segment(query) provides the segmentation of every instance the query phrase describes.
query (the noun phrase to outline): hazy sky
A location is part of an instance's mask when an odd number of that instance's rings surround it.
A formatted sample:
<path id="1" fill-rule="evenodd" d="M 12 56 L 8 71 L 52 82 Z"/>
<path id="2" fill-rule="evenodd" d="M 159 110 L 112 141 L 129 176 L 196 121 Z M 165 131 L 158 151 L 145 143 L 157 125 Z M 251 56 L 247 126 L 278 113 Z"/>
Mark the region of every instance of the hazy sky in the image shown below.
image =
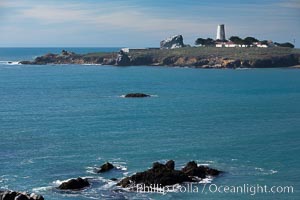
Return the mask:
<path id="1" fill-rule="evenodd" d="M 106 47 L 134 47 L 159 46 L 159 41 L 171 35 L 182 34 L 185 42 L 192 45 L 197 37 L 208 37 L 215 38 L 218 24 L 224 23 L 227 37 L 237 35 L 242 37 L 253 36 L 259 39 L 270 39 L 280 42 L 292 42 L 296 39 L 296 46 L 300 48 L 300 0 L 184 0 L 68 0 L 0 0 L 0 47 L 17 46 L 37 47 L 44 46 L 48 47 L 52 46 L 77 47 L 85 46 Z"/>

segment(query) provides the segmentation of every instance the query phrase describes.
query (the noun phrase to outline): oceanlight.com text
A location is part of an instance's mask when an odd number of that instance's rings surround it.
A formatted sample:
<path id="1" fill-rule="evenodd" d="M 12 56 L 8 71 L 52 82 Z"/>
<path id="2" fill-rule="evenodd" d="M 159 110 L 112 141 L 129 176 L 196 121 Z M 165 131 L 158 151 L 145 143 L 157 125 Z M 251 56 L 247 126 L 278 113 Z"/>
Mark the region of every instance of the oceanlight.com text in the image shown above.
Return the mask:
<path id="1" fill-rule="evenodd" d="M 249 195 L 253 196 L 259 194 L 290 194 L 294 193 L 294 186 L 272 186 L 256 184 L 231 185 L 204 184 L 202 186 L 204 187 L 199 187 L 199 184 L 195 183 L 189 183 L 189 184 L 178 186 L 179 185 L 169 186 L 162 186 L 159 184 L 143 185 L 145 184 L 137 184 L 135 188 L 136 188 L 137 192 L 144 193 L 158 193 L 165 194 L 169 192 L 186 193 L 191 193 L 212 194 L 218 193 L 221 194 L 242 194 Z"/>
<path id="2" fill-rule="evenodd" d="M 254 185 L 249 184 L 245 184 L 237 186 L 220 185 L 214 184 L 204 184 L 204 186 L 202 190 L 202 193 L 206 192 L 213 193 L 218 193 L 245 194 L 253 195 L 260 194 L 273 194 L 292 193 L 295 191 L 294 190 L 293 186 L 272 186 L 256 184 Z"/>

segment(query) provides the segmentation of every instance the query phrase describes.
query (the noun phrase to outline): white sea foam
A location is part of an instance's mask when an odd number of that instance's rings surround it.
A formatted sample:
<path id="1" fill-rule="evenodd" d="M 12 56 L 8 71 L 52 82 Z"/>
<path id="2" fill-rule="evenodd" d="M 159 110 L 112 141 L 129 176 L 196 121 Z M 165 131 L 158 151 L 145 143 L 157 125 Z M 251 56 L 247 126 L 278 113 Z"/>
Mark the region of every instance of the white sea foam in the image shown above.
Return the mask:
<path id="1" fill-rule="evenodd" d="M 199 183 L 206 183 L 204 184 L 208 183 L 211 183 L 213 181 L 213 177 L 211 176 L 207 176 L 207 178 L 205 178 L 199 181 Z"/>
<path id="2" fill-rule="evenodd" d="M 127 164 L 126 162 L 118 161 L 113 161 L 112 163 L 116 168 L 116 169 L 124 171 L 127 171 L 126 163 Z"/>
<path id="3" fill-rule="evenodd" d="M 86 167 L 86 172 L 92 174 L 97 174 L 97 171 L 96 173 L 97 168 L 95 167 Z"/>
<path id="4" fill-rule="evenodd" d="M 124 172 L 123 174 L 124 176 L 128 176 L 129 172 Z"/>
<path id="5" fill-rule="evenodd" d="M 255 167 L 255 170 L 260 171 L 264 171 L 264 169 L 263 168 Z"/>
<path id="6" fill-rule="evenodd" d="M 0 61 L 0 65 L 22 65 L 18 62 L 20 61 Z"/>
<path id="7" fill-rule="evenodd" d="M 51 186 L 44 186 L 46 187 L 41 187 L 33 188 L 32 191 L 38 193 L 45 191 L 48 191 L 53 189 L 53 187 Z"/>
<path id="8" fill-rule="evenodd" d="M 93 65 L 98 66 L 100 65 L 101 66 L 103 64 L 83 64 L 81 65 L 90 66 L 95 66 Z"/>
<path id="9" fill-rule="evenodd" d="M 255 167 L 255 170 L 259 172 L 261 174 L 266 175 L 270 175 L 278 173 L 278 171 L 272 169 L 268 170 L 258 167 Z"/>
<path id="10" fill-rule="evenodd" d="M 275 170 L 270 170 L 271 175 L 272 174 L 275 174 L 279 172 Z"/>
<path id="11" fill-rule="evenodd" d="M 110 189 L 116 185 L 117 184 L 113 181 L 109 180 L 105 180 L 106 184 L 102 186 L 101 185 L 101 189 L 107 190 Z"/>
<path id="12" fill-rule="evenodd" d="M 65 180 L 56 180 L 52 182 L 55 186 L 59 186 L 60 185 L 64 182 L 66 182 L 72 179 L 67 179 Z"/>
<path id="13" fill-rule="evenodd" d="M 237 70 L 250 70 L 252 68 L 241 67 L 243 68 L 239 67 L 234 69 Z"/>
<path id="14" fill-rule="evenodd" d="M 0 183 L 3 183 L 8 181 L 10 179 L 6 178 L 2 178 L 1 176 L 0 181 Z"/>
<path id="15" fill-rule="evenodd" d="M 209 166 L 211 164 L 207 163 L 200 163 L 196 165 L 199 167 L 200 166 Z"/>
<path id="16" fill-rule="evenodd" d="M 25 165 L 32 164 L 35 162 L 31 159 L 27 159 L 29 160 L 25 160 L 21 161 L 21 165 Z"/>

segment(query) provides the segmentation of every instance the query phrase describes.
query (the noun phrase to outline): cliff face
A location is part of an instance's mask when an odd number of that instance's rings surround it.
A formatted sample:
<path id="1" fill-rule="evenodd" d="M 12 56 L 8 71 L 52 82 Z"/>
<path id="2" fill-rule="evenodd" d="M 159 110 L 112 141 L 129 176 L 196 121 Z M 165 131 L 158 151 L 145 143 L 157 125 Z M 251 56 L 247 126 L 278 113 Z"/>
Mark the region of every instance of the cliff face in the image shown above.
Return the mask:
<path id="1" fill-rule="evenodd" d="M 60 54 L 47 54 L 37 58 L 33 61 L 22 61 L 21 64 L 36 64 L 40 65 L 47 64 L 99 64 L 104 65 L 127 66 L 137 66 L 141 65 L 146 66 L 176 66 L 200 68 L 240 68 L 238 67 L 254 68 L 288 67 L 300 64 L 300 53 L 289 52 L 281 53 L 269 52 L 270 55 L 262 54 L 253 55 L 243 56 L 244 54 L 237 55 L 237 53 L 233 54 L 226 54 L 223 52 L 216 52 L 213 56 L 209 51 L 206 55 L 192 51 L 188 52 L 189 48 L 181 48 L 185 50 L 161 50 L 137 52 L 126 54 L 124 52 L 114 53 L 109 53 L 87 54 L 82 55 L 64 51 Z"/>

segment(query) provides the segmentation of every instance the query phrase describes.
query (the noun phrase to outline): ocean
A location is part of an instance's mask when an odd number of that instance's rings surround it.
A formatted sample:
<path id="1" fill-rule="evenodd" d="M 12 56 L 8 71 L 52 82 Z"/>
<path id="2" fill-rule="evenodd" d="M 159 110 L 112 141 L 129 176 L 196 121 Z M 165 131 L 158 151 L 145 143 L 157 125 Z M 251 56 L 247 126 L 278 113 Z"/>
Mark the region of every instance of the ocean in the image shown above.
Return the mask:
<path id="1" fill-rule="evenodd" d="M 37 56 L 50 52 L 60 52 L 63 48 L 0 48 L 0 189 L 34 192 L 42 195 L 48 200 L 121 199 L 220 199 L 224 200 L 235 199 L 300 199 L 300 134 L 300 70 L 284 68 L 268 69 L 221 70 L 162 67 L 121 67 L 88 65 L 18 65 L 16 61 L 33 59 Z M 155 161 L 165 162 L 170 159 L 175 160 L 176 168 L 180 169 L 189 161 L 194 160 L 202 164 L 224 171 L 222 175 L 194 185 L 192 191 L 187 189 L 187 185 L 167 194 L 155 193 L 137 193 L 120 190 L 110 178 L 121 178 L 150 168 Z M 89 177 L 93 186 L 82 191 L 68 192 L 57 191 L 56 187 L 64 180 L 79 177 Z M 95 174 L 94 169 L 107 161 L 112 162 L 119 169 L 103 174 Z M 115 51 L 119 48 L 64 48 L 78 53 L 102 51 Z M 133 92 L 141 92 L 154 95 L 150 98 L 136 99 L 121 98 L 121 96 Z M 261 186 L 267 187 L 268 191 L 262 191 Z M 238 187 L 244 191 L 233 191 Z"/>

